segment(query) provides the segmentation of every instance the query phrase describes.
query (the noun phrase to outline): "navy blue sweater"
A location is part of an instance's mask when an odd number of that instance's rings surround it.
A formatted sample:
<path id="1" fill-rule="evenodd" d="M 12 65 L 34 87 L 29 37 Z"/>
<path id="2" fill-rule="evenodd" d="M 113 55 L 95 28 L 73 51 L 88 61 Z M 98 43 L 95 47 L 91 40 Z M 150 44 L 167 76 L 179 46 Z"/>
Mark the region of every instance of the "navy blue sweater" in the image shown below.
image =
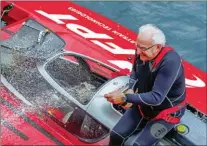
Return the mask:
<path id="1" fill-rule="evenodd" d="M 130 77 L 132 79 L 137 80 L 137 81 L 133 88 L 134 88 L 135 91 L 138 87 L 138 93 L 132 94 L 125 94 L 126 98 L 127 96 L 127 101 L 136 105 L 141 105 L 142 109 L 148 112 L 158 111 L 158 112 L 162 110 L 173 106 L 179 103 L 184 100 L 186 94 L 185 79 L 184 70 L 182 62 L 180 56 L 173 50 L 169 52 L 168 52 L 159 63 L 156 68 L 152 70 L 152 65 L 153 61 L 148 61 L 144 62 L 140 60 L 139 56 L 136 55 L 132 70 Z"/>

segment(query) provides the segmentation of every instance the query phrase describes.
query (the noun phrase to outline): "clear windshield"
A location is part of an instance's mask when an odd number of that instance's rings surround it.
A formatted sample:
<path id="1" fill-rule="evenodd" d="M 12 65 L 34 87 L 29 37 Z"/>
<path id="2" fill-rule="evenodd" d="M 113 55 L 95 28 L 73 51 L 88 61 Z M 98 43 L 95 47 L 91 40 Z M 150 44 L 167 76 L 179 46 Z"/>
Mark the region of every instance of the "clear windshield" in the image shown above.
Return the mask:
<path id="1" fill-rule="evenodd" d="M 93 96 L 101 86 L 104 82 L 102 79 L 102 81 L 95 76 L 90 70 L 89 65 L 85 62 L 89 62 L 88 61 L 87 59 L 79 58 L 77 59 L 73 58 L 74 61 L 71 61 L 71 56 L 67 55 L 62 55 L 48 63 L 47 64 L 45 68 L 48 74 L 67 92 L 71 95 L 82 104 L 86 104 L 91 100 Z"/>
<path id="2" fill-rule="evenodd" d="M 38 70 L 36 64 L 41 61 L 45 62 L 47 58 L 52 56 L 62 51 L 65 44 L 65 42 L 55 34 L 50 31 L 46 36 L 41 36 L 41 32 L 43 32 L 48 29 L 37 22 L 33 20 L 28 20 L 20 29 L 19 31 L 10 38 L 8 40 L 2 41 L 1 48 L 1 73 L 3 76 L 1 79 L 2 83 L 7 85 L 9 84 L 18 92 L 25 98 L 32 103 L 43 105 L 49 104 L 50 105 L 61 104 L 60 106 L 65 102 L 57 100 L 59 101 L 54 102 L 57 98 L 62 96 L 53 88 L 49 85 L 45 79 L 40 75 Z M 40 42 L 38 42 L 38 38 L 42 38 Z"/>
<path id="3" fill-rule="evenodd" d="M 1 45 L 4 51 L 6 49 L 11 52 L 22 56 L 35 58 L 42 59 L 47 58 L 54 55 L 63 50 L 65 43 L 62 39 L 50 30 L 37 22 L 34 20 L 29 19 L 20 29 L 17 33 L 7 40 L 3 41 Z"/>

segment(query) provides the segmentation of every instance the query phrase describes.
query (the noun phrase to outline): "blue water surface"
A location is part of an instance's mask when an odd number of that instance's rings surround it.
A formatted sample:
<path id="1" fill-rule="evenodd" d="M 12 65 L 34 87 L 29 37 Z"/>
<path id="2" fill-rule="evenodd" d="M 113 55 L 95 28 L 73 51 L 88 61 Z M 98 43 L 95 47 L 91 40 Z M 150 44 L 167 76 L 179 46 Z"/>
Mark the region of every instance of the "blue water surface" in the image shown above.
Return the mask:
<path id="1" fill-rule="evenodd" d="M 181 56 L 184 59 L 200 69 L 206 72 L 206 37 L 207 33 L 206 28 L 206 2 L 163 2 L 154 2 L 126 1 L 74 1 L 74 2 L 90 9 L 113 20 L 134 31 L 137 32 L 139 26 L 147 23 L 151 23 L 155 24 L 163 30 L 167 38 L 167 43 L 175 48 Z"/>

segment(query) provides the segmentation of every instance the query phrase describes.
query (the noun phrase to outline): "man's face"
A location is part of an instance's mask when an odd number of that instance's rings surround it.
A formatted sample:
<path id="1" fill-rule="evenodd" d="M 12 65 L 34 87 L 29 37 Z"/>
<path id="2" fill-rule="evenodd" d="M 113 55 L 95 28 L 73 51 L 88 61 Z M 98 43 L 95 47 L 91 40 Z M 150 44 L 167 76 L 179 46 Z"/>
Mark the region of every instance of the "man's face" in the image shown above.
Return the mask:
<path id="1" fill-rule="evenodd" d="M 140 55 L 140 59 L 144 61 L 152 60 L 159 52 L 160 48 L 161 50 L 161 45 L 153 45 L 153 43 L 151 35 L 147 34 L 141 33 L 137 38 L 136 42 L 135 42 L 137 53 L 138 54 Z"/>

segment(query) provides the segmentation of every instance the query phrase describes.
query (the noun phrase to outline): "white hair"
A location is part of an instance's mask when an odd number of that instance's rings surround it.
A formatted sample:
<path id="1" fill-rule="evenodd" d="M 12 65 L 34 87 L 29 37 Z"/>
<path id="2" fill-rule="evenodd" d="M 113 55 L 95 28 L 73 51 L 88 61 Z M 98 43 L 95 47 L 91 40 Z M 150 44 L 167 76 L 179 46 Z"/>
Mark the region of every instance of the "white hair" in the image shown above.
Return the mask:
<path id="1" fill-rule="evenodd" d="M 152 24 L 148 24 L 141 26 L 139 29 L 139 33 L 144 33 L 142 32 L 146 33 L 144 32 L 149 33 L 153 34 L 152 35 L 153 44 L 160 44 L 164 47 L 166 42 L 166 38 L 162 30 L 159 29 L 159 28 Z"/>

